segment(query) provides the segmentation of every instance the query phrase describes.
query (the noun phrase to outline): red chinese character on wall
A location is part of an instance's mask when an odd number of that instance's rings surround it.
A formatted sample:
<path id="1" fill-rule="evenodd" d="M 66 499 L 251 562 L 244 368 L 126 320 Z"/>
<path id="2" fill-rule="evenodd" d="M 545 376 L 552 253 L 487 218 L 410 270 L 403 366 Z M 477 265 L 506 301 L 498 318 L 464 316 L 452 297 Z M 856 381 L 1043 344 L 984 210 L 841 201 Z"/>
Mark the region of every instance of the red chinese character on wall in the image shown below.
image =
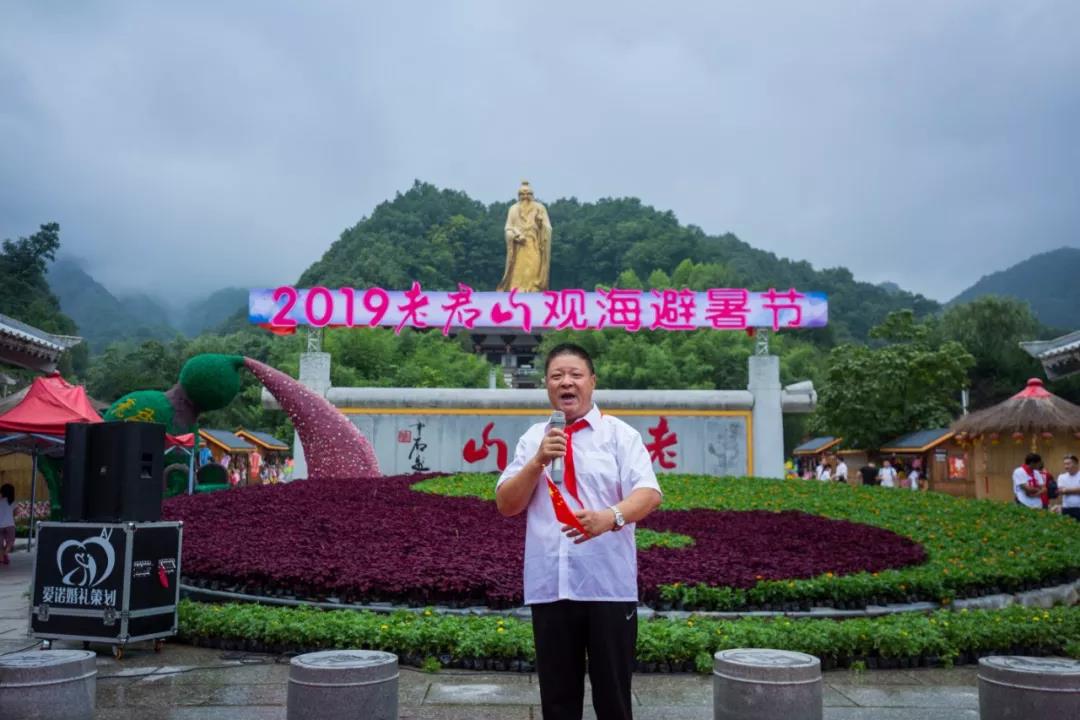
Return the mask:
<path id="1" fill-rule="evenodd" d="M 657 303 L 649 303 L 654 311 L 654 318 L 649 327 L 650 330 L 662 329 L 667 330 L 691 330 L 695 327 L 693 323 L 696 307 L 696 293 L 686 288 L 679 290 L 670 289 L 660 290 L 652 290 L 651 293 L 661 301 Z"/>
<path id="2" fill-rule="evenodd" d="M 405 444 L 412 444 L 412 435 L 411 430 L 399 430 L 397 434 L 397 439 L 398 443 Z"/>
<path id="3" fill-rule="evenodd" d="M 603 312 L 597 327 L 616 326 L 623 327 L 632 332 L 637 331 L 641 326 L 641 306 L 640 299 L 641 291 L 634 289 L 623 289 L 613 288 L 607 291 L 601 288 L 597 290 L 603 299 L 598 302 Z"/>
<path id="4" fill-rule="evenodd" d="M 748 303 L 749 295 L 746 289 L 714 289 L 707 290 L 708 305 L 706 311 L 706 317 L 715 329 L 743 329 L 747 327 Z"/>
<path id="5" fill-rule="evenodd" d="M 550 326 L 554 320 L 559 321 L 553 326 L 557 329 L 564 329 L 568 327 L 578 330 L 585 329 L 589 326 L 586 314 L 586 295 L 584 290 L 578 289 L 566 289 L 559 291 L 544 291 L 545 305 L 548 312 L 542 324 L 544 326 Z"/>
<path id="6" fill-rule="evenodd" d="M 507 445 L 503 440 L 489 437 L 494 427 L 494 422 L 489 422 L 482 430 L 482 445 L 478 445 L 476 439 L 469 439 L 462 450 L 462 456 L 466 463 L 472 464 L 488 458 L 489 452 L 488 448 L 494 446 L 497 452 L 496 457 L 496 464 L 499 471 L 505 470 L 508 459 L 508 450 Z"/>
<path id="7" fill-rule="evenodd" d="M 649 452 L 651 460 L 658 463 L 662 469 L 674 469 L 677 464 L 673 461 L 676 456 L 676 451 L 671 449 L 678 441 L 677 434 L 670 431 L 666 417 L 661 416 L 658 425 L 647 430 L 654 441 L 646 444 L 646 448 Z"/>
<path id="8" fill-rule="evenodd" d="M 794 318 L 787 322 L 786 327 L 798 327 L 801 323 L 801 307 L 797 301 L 806 297 L 792 288 L 785 293 L 779 293 L 773 288 L 763 294 L 763 307 L 772 311 L 773 317 L 772 327 L 774 331 L 780 328 L 780 313 L 785 310 L 794 310 Z"/>

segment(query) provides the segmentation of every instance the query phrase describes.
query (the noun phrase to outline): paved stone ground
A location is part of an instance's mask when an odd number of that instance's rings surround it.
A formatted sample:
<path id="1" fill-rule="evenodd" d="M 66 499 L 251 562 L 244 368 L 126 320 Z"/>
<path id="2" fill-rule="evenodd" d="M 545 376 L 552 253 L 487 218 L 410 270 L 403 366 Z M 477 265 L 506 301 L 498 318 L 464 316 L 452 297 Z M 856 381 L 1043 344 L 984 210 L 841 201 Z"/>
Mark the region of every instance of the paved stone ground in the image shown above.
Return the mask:
<path id="1" fill-rule="evenodd" d="M 288 658 L 261 654 L 233 653 L 167 644 L 161 653 L 153 652 L 150 642 L 130 646 L 122 662 L 114 660 L 107 645 L 91 646 L 98 651 L 97 718 L 104 720 L 136 719 L 143 720 L 284 720 Z M 950 669 L 863 672 L 837 671 L 825 673 L 825 716 L 827 720 L 962 720 L 978 718 L 975 670 L 971 667 Z M 538 682 L 534 674 L 445 671 L 433 675 L 402 667 L 400 682 L 400 718 L 421 720 L 531 720 L 540 718 Z M 712 693 L 710 676 L 643 674 L 634 678 L 637 720 L 712 720 Z M 38 647 L 27 635 L 31 554 L 19 549 L 8 566 L 0 566 L 0 654 Z M 589 708 L 584 717 L 595 717 Z"/>

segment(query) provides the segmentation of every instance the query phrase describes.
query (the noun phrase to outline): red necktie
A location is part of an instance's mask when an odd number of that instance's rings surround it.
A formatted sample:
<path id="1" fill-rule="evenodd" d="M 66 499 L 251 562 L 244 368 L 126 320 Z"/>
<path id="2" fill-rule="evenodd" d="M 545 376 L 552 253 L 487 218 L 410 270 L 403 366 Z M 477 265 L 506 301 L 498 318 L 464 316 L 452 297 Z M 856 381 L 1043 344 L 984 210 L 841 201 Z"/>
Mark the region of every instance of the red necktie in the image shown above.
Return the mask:
<path id="1" fill-rule="evenodd" d="M 569 426 L 566 430 L 567 440 L 567 446 L 565 458 L 565 466 L 564 481 L 567 489 L 570 494 L 578 503 L 583 508 L 584 506 L 577 492 L 576 478 L 574 461 L 572 437 L 574 433 L 584 428 L 589 426 L 587 421 L 582 417 Z"/>
<path id="2" fill-rule="evenodd" d="M 562 494 L 549 476 L 547 480 L 549 494 L 552 500 L 553 507 L 557 520 L 578 530 L 587 538 L 588 534 L 567 504 Z M 576 482 L 576 476 L 574 472 L 572 448 L 572 434 L 589 424 L 583 417 L 566 429 L 567 441 L 567 452 L 564 460 L 565 464 L 564 478 L 567 489 L 582 508 L 584 507 L 577 493 Z"/>

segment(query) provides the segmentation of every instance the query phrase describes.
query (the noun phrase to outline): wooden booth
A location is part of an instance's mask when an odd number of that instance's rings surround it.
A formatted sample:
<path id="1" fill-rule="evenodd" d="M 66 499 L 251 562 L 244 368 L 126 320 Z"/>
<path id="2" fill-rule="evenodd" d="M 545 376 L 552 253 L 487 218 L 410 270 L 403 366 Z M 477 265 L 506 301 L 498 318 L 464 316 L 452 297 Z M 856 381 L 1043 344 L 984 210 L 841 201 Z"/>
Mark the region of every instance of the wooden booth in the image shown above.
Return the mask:
<path id="1" fill-rule="evenodd" d="M 796 465 L 796 472 L 800 478 L 805 477 L 807 472 L 813 473 L 819 461 L 831 455 L 836 447 L 841 443 L 842 439 L 830 436 L 824 436 L 807 440 L 795 448 L 792 452 Z"/>
<path id="2" fill-rule="evenodd" d="M 1080 407 L 1048 392 L 1039 378 L 1032 378 L 1021 392 L 997 405 L 974 412 L 957 420 L 952 426 L 957 443 L 968 452 L 971 459 L 968 470 L 975 497 L 1010 502 L 1014 501 L 1012 471 L 1022 463 L 1027 453 L 1034 452 L 1042 456 L 1046 469 L 1056 476 L 1062 472 L 1062 459 L 1065 454 L 1080 454 Z"/>
<path id="3" fill-rule="evenodd" d="M 241 427 L 236 430 L 234 434 L 240 438 L 255 446 L 266 461 L 279 460 L 283 462 L 289 454 L 290 449 L 288 444 L 267 433 L 247 430 Z"/>
<path id="4" fill-rule="evenodd" d="M 286 463 L 290 456 L 290 449 L 288 444 L 267 433 L 247 430 L 243 428 L 235 430 L 235 435 L 255 446 L 259 455 L 258 470 L 252 467 L 252 471 L 260 473 L 260 482 L 267 483 L 281 482 L 285 475 Z M 256 460 L 253 454 L 250 459 Z"/>
<path id="5" fill-rule="evenodd" d="M 970 459 L 968 450 L 956 442 L 952 430 L 947 428 L 939 428 L 917 431 L 888 442 L 879 450 L 883 457 L 896 457 L 903 465 L 906 472 L 917 465 L 925 489 L 960 497 L 975 497 L 974 485 L 968 473 Z"/>
<path id="6" fill-rule="evenodd" d="M 226 430 L 206 429 L 199 429 L 200 436 L 210 450 L 214 462 L 220 464 L 227 455 L 230 461 L 226 468 L 230 473 L 238 461 L 243 463 L 243 468 L 246 473 L 249 466 L 248 458 L 256 450 L 255 446 L 231 432 Z"/>

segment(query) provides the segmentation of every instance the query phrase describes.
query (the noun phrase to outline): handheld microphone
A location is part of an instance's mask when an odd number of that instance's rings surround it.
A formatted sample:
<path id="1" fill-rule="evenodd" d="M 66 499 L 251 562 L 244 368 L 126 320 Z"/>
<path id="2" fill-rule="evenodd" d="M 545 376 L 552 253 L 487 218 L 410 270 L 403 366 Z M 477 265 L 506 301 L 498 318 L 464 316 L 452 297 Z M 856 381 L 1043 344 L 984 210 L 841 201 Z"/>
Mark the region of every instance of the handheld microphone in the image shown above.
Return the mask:
<path id="1" fill-rule="evenodd" d="M 554 484 L 562 484 L 564 471 L 563 464 L 563 458 L 557 457 L 552 461 L 550 473 Z M 549 421 L 549 428 L 565 429 L 566 423 L 566 419 L 565 415 L 562 411 L 554 410 Z"/>

